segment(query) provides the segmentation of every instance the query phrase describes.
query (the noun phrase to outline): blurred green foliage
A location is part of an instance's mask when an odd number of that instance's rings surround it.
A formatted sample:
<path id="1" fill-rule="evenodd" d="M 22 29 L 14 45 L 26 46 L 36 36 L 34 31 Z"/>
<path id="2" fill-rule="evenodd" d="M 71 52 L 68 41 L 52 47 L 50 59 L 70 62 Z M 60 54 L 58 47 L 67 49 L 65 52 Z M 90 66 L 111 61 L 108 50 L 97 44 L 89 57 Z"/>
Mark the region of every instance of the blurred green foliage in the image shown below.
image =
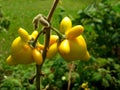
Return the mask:
<path id="1" fill-rule="evenodd" d="M 101 56 L 102 57 L 116 57 L 120 58 L 120 27 L 120 11 L 118 9 L 120 6 L 120 2 L 119 2 L 115 4 L 110 4 L 112 3 L 108 0 L 103 0 L 99 3 L 93 3 L 89 5 L 89 6 L 82 10 L 81 10 L 78 12 L 79 16 L 74 21 L 75 24 L 80 24 L 84 25 L 85 29 L 85 35 L 88 45 L 88 47 L 92 54 L 96 56 L 97 57 Z"/>
<path id="2" fill-rule="evenodd" d="M 109 58 L 97 58 L 91 57 L 91 59 L 87 62 L 77 61 L 73 62 L 75 66 L 75 67 L 71 74 L 71 83 L 70 90 L 83 90 L 81 86 L 84 83 L 88 82 L 88 85 L 89 89 L 94 90 L 119 90 L 120 86 L 120 65 L 113 60 L 115 59 Z M 63 59 L 59 57 L 57 60 L 52 63 L 51 68 L 49 68 L 49 72 L 45 74 L 45 77 L 43 77 L 42 82 L 43 87 L 49 87 L 46 89 L 51 90 L 67 90 L 69 77 L 69 70 L 70 70 L 69 66 L 71 63 L 72 62 L 67 62 L 63 60 Z"/>
<path id="3" fill-rule="evenodd" d="M 3 11 L 2 12 L 2 7 L 0 5 L 0 32 L 4 30 L 5 31 L 7 31 L 8 30 L 10 25 L 10 21 L 8 17 L 5 17 Z"/>

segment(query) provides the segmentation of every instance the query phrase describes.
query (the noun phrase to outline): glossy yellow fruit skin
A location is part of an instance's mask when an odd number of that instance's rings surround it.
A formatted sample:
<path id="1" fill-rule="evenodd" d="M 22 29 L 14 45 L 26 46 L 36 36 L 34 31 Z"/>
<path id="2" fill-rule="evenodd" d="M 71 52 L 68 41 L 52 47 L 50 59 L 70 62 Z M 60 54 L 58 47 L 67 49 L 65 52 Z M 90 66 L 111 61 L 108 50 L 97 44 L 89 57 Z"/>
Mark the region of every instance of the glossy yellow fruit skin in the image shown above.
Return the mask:
<path id="1" fill-rule="evenodd" d="M 56 42 L 58 42 L 56 41 L 60 38 L 56 35 L 50 35 L 50 39 L 49 46 L 55 43 Z"/>
<path id="2" fill-rule="evenodd" d="M 72 23 L 69 17 L 64 17 L 61 22 L 60 25 L 60 31 L 62 34 L 66 34 L 64 33 L 69 30 L 71 27 L 72 29 Z"/>
<path id="3" fill-rule="evenodd" d="M 90 54 L 87 52 L 87 48 L 86 43 L 82 35 L 79 36 L 72 40 L 68 40 L 69 44 L 70 51 L 67 53 L 66 52 L 64 49 L 69 47 L 63 45 L 63 47 L 62 45 L 60 49 L 60 46 L 58 47 L 59 49 L 58 49 L 61 56 L 67 61 L 81 60 L 85 61 L 89 60 L 90 55 L 89 57 L 88 55 Z"/>
<path id="4" fill-rule="evenodd" d="M 42 51 L 44 49 L 44 45 L 43 45 L 38 42 L 36 48 L 37 50 Z"/>
<path id="5" fill-rule="evenodd" d="M 18 33 L 22 40 L 26 42 L 30 39 L 30 37 L 27 31 L 22 28 L 19 28 L 18 31 Z"/>
<path id="6" fill-rule="evenodd" d="M 88 51 L 87 51 L 85 55 L 85 56 L 82 57 L 81 61 L 88 61 L 91 57 Z"/>
<path id="7" fill-rule="evenodd" d="M 50 37 L 49 48 L 48 48 L 46 57 L 49 59 L 53 58 L 57 53 L 58 52 L 57 48 L 57 44 L 59 37 L 56 35 L 50 35 Z"/>
<path id="8" fill-rule="evenodd" d="M 59 45 L 58 49 L 61 54 L 65 56 L 67 56 L 70 52 L 70 44 L 69 40 L 66 39 L 62 41 Z"/>
<path id="9" fill-rule="evenodd" d="M 11 55 L 9 55 L 9 57 L 7 59 L 7 63 L 10 65 L 16 65 L 15 61 L 14 63 L 13 60 L 13 59 Z"/>
<path id="10" fill-rule="evenodd" d="M 63 19 L 60 24 L 60 31 L 65 35 L 65 39 L 58 44 L 58 51 L 63 58 L 67 61 L 81 60 L 86 61 L 90 59 L 90 55 L 88 51 L 87 50 L 87 46 L 85 41 L 82 35 L 81 34 L 83 33 L 84 29 L 85 28 L 81 25 L 77 25 L 73 27 L 72 28 L 72 23 L 70 19 L 67 17 L 63 18 Z"/>
<path id="11" fill-rule="evenodd" d="M 32 49 L 28 44 L 28 43 L 23 41 L 20 37 L 17 37 L 13 42 L 11 46 L 11 51 L 12 61 L 17 64 L 28 64 L 33 62 L 34 61 L 32 57 Z"/>
<path id="12" fill-rule="evenodd" d="M 66 32 L 66 38 L 71 39 L 73 39 L 77 37 L 83 33 L 84 29 L 85 28 L 81 25 L 77 25 L 71 28 L 71 29 Z"/>
<path id="13" fill-rule="evenodd" d="M 35 39 L 37 36 L 38 35 L 38 31 L 36 30 L 34 30 L 30 36 L 31 38 Z"/>
<path id="14" fill-rule="evenodd" d="M 57 49 L 57 43 L 52 44 L 51 47 L 50 45 L 48 50 L 47 53 L 47 58 L 49 59 L 55 56 L 56 55 L 58 50 Z"/>
<path id="15" fill-rule="evenodd" d="M 21 28 L 17 30 L 19 31 L 18 32 L 20 36 L 19 36 L 16 38 L 14 40 L 11 45 L 11 54 L 7 59 L 7 63 L 10 65 L 26 64 L 30 64 L 34 62 L 33 55 L 32 57 L 33 51 L 33 47 L 30 47 L 32 46 L 28 43 L 31 39 L 35 39 L 37 37 L 38 33 L 37 31 L 32 31 L 34 32 L 30 35 L 29 36 L 28 32 Z M 36 47 L 40 49 L 40 51 L 43 46 L 37 42 L 37 43 Z"/>
<path id="16" fill-rule="evenodd" d="M 34 60 L 35 61 L 37 65 L 41 65 L 43 61 L 42 55 L 37 49 L 33 49 L 32 55 Z"/>
<path id="17" fill-rule="evenodd" d="M 82 83 L 81 87 L 84 88 L 82 89 L 88 88 L 88 83 L 87 81 L 86 83 Z M 88 90 L 90 89 L 86 89 Z"/>

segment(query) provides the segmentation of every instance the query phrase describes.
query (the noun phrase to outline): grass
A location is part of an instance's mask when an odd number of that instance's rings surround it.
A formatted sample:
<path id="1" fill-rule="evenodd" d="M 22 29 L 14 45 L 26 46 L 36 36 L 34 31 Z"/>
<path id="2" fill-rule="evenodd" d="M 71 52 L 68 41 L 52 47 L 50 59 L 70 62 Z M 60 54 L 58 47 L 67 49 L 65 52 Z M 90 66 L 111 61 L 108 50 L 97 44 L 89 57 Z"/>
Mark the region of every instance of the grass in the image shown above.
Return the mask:
<path id="1" fill-rule="evenodd" d="M 31 0 L 27 1 L 21 0 L 16 1 L 14 0 L 1 0 L 0 3 L 1 1 L 2 8 L 5 14 L 5 16 L 8 16 L 10 18 L 11 22 L 10 30 L 17 30 L 20 27 L 22 27 L 28 30 L 32 30 L 33 29 L 32 22 L 33 19 L 37 14 L 42 13 L 43 15 L 47 15 L 53 1 L 54 0 Z M 60 12 L 60 7 L 63 7 L 65 9 L 66 13 L 66 15 L 76 16 L 78 10 L 80 9 L 90 2 L 91 4 L 92 0 L 88 2 L 86 2 L 86 0 L 84 2 L 80 2 L 83 0 L 79 0 L 75 1 L 73 0 L 67 1 L 69 0 L 63 0 L 62 4 L 59 4 L 57 9 L 56 10 L 55 14 L 54 12 L 55 17 L 54 17 L 56 21 L 57 16 Z M 13 31 L 9 31 L 11 32 Z"/>

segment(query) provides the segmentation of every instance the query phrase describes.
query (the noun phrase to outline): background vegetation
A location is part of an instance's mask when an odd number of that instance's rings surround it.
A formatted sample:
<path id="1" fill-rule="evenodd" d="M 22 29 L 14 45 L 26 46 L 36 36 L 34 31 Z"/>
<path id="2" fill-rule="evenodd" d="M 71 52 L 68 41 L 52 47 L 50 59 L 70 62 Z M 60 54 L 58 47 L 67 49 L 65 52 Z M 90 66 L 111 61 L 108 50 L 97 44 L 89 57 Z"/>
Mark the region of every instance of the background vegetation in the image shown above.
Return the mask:
<path id="1" fill-rule="evenodd" d="M 84 83 L 89 83 L 85 85 L 90 89 L 93 90 L 119 90 L 120 86 L 120 30 L 120 1 L 118 0 L 62 0 L 62 4 L 60 2 L 54 14 L 53 20 L 52 21 L 52 25 L 57 28 L 59 29 L 59 23 L 61 19 L 65 16 L 69 16 L 72 20 L 74 25 L 77 24 L 82 24 L 85 28 L 84 36 L 88 45 L 88 49 L 91 55 L 91 59 L 87 62 L 75 61 L 74 64 L 73 70 L 71 74 L 72 75 L 71 82 L 71 90 L 82 90 L 84 89 L 80 86 Z M 5 62 L 10 52 L 10 47 L 11 43 L 17 35 L 17 31 L 19 27 L 23 27 L 24 28 L 30 33 L 34 30 L 33 29 L 32 21 L 34 17 L 35 16 L 40 13 L 47 15 L 48 12 L 53 0 L 28 0 L 30 1 L 20 0 L 17 1 L 13 0 L 0 0 L 0 7 L 1 5 L 0 12 L 0 90 L 14 90 L 18 89 L 23 90 L 34 90 L 36 85 L 32 84 L 31 79 L 35 73 L 35 64 L 28 65 L 24 66 L 25 65 L 12 66 L 8 66 L 6 62 Z M 56 57 L 52 58 L 52 60 L 46 60 L 45 65 L 44 63 L 43 71 L 45 75 L 42 79 L 42 88 L 46 88 L 49 90 L 67 90 L 67 86 L 69 79 L 69 71 L 72 63 L 68 63 L 63 60 L 58 54 Z"/>

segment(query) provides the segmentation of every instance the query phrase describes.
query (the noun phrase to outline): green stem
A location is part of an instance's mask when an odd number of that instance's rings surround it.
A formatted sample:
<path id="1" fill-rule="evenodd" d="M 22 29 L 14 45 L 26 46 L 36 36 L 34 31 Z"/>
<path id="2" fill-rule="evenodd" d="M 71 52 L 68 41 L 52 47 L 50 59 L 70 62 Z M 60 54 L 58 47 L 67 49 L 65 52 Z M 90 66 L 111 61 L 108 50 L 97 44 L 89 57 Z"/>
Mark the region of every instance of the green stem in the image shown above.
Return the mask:
<path id="1" fill-rule="evenodd" d="M 36 90 L 40 90 L 40 74 L 41 70 L 40 65 L 36 65 Z"/>
<path id="2" fill-rule="evenodd" d="M 64 39 L 65 37 L 66 36 L 61 33 L 55 28 L 51 27 L 51 28 L 55 33 L 56 31 L 56 33 L 59 37 L 60 40 Z"/>
<path id="3" fill-rule="evenodd" d="M 43 32 L 44 31 L 40 31 L 34 41 L 32 45 L 34 48 L 36 45 L 37 41 L 39 37 Z"/>
<path id="4" fill-rule="evenodd" d="M 50 37 L 50 27 L 48 28 L 43 27 L 45 28 L 41 29 L 45 32 L 45 48 L 44 48 L 42 56 L 43 56 L 43 61 L 42 65 L 36 65 L 36 70 L 37 68 L 36 73 L 36 86 L 37 90 L 40 90 L 40 77 L 41 77 L 40 73 L 44 62 L 46 57 L 47 49 L 49 45 Z M 52 17 L 56 7 L 59 1 L 60 0 L 54 0 L 53 4 L 47 17 L 48 22 L 50 23 Z"/>

